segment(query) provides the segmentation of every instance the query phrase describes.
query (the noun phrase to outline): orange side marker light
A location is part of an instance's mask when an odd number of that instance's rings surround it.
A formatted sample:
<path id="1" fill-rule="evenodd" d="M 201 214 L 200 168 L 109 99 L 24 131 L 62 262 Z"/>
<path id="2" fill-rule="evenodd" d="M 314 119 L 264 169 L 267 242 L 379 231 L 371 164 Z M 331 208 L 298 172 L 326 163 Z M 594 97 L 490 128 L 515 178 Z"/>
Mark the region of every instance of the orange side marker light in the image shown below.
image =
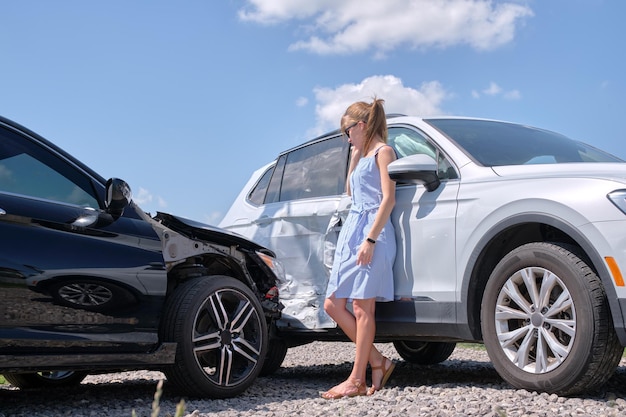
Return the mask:
<path id="1" fill-rule="evenodd" d="M 613 277 L 614 281 L 617 286 L 624 287 L 625 285 L 624 279 L 615 259 L 612 257 L 605 257 L 605 260 L 610 270 Z"/>

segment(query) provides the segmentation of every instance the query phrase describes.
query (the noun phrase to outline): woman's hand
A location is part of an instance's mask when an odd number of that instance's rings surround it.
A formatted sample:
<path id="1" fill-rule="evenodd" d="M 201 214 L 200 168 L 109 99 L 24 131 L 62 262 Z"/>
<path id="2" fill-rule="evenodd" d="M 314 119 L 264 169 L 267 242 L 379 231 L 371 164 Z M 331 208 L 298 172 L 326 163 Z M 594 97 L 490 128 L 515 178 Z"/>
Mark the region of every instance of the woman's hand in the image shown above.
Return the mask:
<path id="1" fill-rule="evenodd" d="M 371 243 L 365 240 L 359 247 L 357 254 L 357 265 L 367 265 L 371 263 L 373 257 L 374 249 L 375 244 Z"/>

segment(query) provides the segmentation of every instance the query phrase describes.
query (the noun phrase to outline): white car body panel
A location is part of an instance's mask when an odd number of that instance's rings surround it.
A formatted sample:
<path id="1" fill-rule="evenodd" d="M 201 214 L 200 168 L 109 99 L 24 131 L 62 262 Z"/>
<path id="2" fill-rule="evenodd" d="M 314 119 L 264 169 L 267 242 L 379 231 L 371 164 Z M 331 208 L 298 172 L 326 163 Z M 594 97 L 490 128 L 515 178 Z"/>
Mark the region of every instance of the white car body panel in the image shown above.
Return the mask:
<path id="1" fill-rule="evenodd" d="M 397 117 L 390 126 L 417 128 L 436 141 L 438 147 L 454 165 L 461 178 L 443 181 L 435 191 L 429 192 L 421 185 L 398 185 L 396 192 L 396 205 L 392 214 L 397 240 L 397 258 L 394 267 L 395 299 L 407 301 L 461 304 L 464 300 L 464 281 L 484 244 L 485 237 L 512 219 L 527 216 L 541 217 L 567 225 L 575 230 L 597 250 L 600 257 L 614 256 L 622 270 L 626 272 L 626 241 L 620 236 L 626 217 L 606 196 L 611 190 L 626 189 L 626 163 L 570 163 L 483 167 L 477 164 L 451 141 L 421 119 L 409 117 Z M 246 201 L 247 195 L 272 162 L 254 173 L 220 224 L 274 250 L 285 267 L 287 277 L 280 289 L 281 298 L 286 307 L 278 327 L 310 329 L 335 328 L 335 324 L 322 309 L 326 286 L 338 229 L 333 225 L 337 218 L 345 219 L 350 204 L 347 195 L 299 200 L 255 206 Z M 626 297 L 626 287 L 616 288 L 619 297 Z M 456 316 L 462 321 L 466 311 L 457 311 Z M 617 232 L 607 224 L 618 226 Z M 588 195 L 589 199 L 581 199 L 580 195 Z"/>

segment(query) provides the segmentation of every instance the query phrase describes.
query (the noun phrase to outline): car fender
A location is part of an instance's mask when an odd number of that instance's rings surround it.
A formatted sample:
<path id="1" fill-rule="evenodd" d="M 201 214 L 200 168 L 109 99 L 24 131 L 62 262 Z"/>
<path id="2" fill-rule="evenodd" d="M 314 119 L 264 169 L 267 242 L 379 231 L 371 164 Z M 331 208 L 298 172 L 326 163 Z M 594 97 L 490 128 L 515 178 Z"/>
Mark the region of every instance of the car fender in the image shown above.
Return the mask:
<path id="1" fill-rule="evenodd" d="M 606 242 L 603 235 L 591 221 L 567 205 L 558 202 L 546 200 L 529 199 L 509 203 L 485 217 L 466 241 L 465 247 L 459 248 L 458 272 L 462 274 L 462 284 L 459 295 L 461 302 L 468 308 L 459 309 L 459 315 L 466 315 L 458 318 L 460 322 L 472 322 L 475 318 L 469 317 L 474 310 L 475 306 L 480 304 L 480 300 L 471 300 L 476 282 L 474 278 L 476 274 L 479 260 L 491 242 L 502 233 L 516 226 L 528 223 L 548 225 L 561 231 L 568 236 L 582 249 L 601 279 L 605 289 L 616 329 L 623 327 L 624 319 L 623 309 L 618 301 L 616 288 L 610 273 L 603 258 L 606 254 L 600 253 L 597 248 L 611 248 L 610 244 Z M 542 207 L 541 211 L 528 209 L 531 207 Z M 626 336 L 618 333 L 621 341 Z M 559 217 L 553 213 L 560 213 Z"/>

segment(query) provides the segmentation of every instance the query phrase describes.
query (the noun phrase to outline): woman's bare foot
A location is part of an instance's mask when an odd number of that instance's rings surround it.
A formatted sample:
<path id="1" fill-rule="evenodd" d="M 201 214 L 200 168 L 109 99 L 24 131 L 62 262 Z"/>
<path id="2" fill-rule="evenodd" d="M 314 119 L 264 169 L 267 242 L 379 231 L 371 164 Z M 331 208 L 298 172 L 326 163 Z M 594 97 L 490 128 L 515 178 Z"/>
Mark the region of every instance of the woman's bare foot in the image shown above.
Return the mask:
<path id="1" fill-rule="evenodd" d="M 345 397 L 352 397 L 366 395 L 367 391 L 367 387 L 362 381 L 355 379 L 349 379 L 321 394 L 322 398 L 327 399 L 337 399 Z"/>
<path id="2" fill-rule="evenodd" d="M 367 395 L 372 395 L 377 391 L 383 388 L 389 379 L 392 373 L 395 368 L 395 363 L 389 359 L 384 356 L 379 366 L 371 366 L 372 372 L 372 386 L 367 390 Z"/>

